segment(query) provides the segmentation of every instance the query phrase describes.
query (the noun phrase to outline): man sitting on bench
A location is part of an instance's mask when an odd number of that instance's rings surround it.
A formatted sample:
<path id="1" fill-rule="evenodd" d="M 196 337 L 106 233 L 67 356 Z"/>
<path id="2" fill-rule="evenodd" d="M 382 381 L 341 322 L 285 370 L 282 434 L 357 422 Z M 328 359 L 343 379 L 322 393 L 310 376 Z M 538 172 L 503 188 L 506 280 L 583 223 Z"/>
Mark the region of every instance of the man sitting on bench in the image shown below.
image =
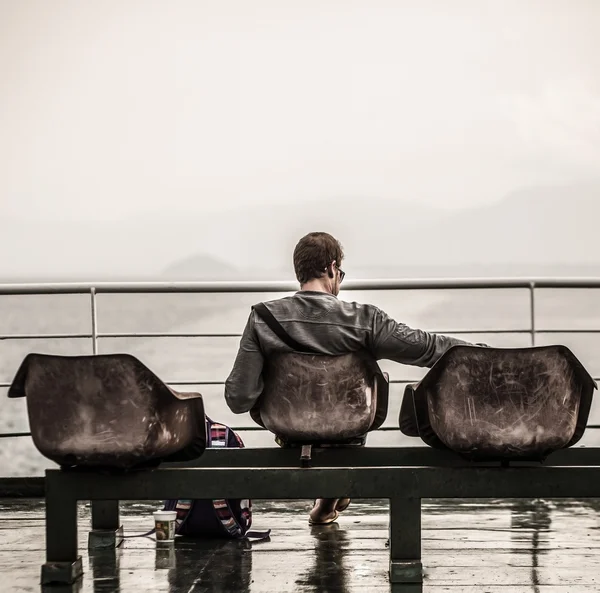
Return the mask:
<path id="1" fill-rule="evenodd" d="M 388 359 L 396 362 L 430 368 L 451 346 L 470 343 L 458 339 L 414 329 L 394 320 L 376 306 L 338 300 L 337 296 L 345 274 L 341 268 L 343 257 L 342 245 L 333 237 L 325 232 L 313 232 L 303 237 L 295 247 L 293 258 L 295 273 L 301 289 L 293 295 L 266 303 L 267 308 L 293 339 L 306 347 L 325 355 L 340 355 L 365 349 L 375 360 Z M 263 392 L 263 366 L 265 358 L 275 353 L 290 352 L 290 348 L 262 321 L 253 309 L 247 322 L 233 368 L 225 384 L 225 399 L 233 413 L 243 413 L 251 410 Z M 310 523 L 330 523 L 349 505 L 349 499 L 318 499 L 310 515 Z"/>

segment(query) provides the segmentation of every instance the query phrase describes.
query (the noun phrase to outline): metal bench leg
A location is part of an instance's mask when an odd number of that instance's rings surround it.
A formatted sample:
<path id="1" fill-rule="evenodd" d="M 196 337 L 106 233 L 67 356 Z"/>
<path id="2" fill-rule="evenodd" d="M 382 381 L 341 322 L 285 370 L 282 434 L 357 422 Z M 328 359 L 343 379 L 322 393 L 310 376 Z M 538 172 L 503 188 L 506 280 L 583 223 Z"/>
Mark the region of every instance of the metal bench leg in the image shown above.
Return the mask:
<path id="1" fill-rule="evenodd" d="M 421 544 L 421 499 L 391 498 L 390 503 L 390 527 L 389 532 L 390 564 L 389 575 L 391 583 L 422 583 Z"/>
<path id="2" fill-rule="evenodd" d="M 77 500 L 71 496 L 70 492 L 61 489 L 60 472 L 56 470 L 49 470 L 46 475 L 46 563 L 42 566 L 41 577 L 42 585 L 53 584 L 70 584 L 76 581 L 83 573 L 82 560 L 78 553 L 77 526 Z"/>
<path id="3" fill-rule="evenodd" d="M 91 503 L 91 516 L 92 530 L 89 534 L 88 539 L 88 550 L 98 550 L 117 547 L 123 542 L 123 529 L 120 524 L 119 511 L 119 500 L 93 500 Z"/>
<path id="4" fill-rule="evenodd" d="M 115 591 L 119 591 L 120 577 L 120 561 L 121 549 L 108 548 L 107 549 L 95 550 L 89 552 L 89 567 L 94 581 L 102 581 L 102 584 L 107 586 L 107 590 L 110 590 L 109 585 L 113 586 Z"/>

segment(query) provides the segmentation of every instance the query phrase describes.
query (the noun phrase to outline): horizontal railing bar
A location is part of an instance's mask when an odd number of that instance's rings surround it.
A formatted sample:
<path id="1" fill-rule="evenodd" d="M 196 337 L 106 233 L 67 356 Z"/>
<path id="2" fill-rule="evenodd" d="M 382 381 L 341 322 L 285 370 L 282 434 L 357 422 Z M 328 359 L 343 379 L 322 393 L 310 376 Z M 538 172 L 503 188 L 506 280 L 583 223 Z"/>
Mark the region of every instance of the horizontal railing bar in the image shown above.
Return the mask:
<path id="1" fill-rule="evenodd" d="M 4 334 L 0 335 L 0 341 L 7 340 L 24 340 L 47 339 L 79 339 L 90 338 L 92 337 L 90 333 L 50 333 L 48 334 Z"/>
<path id="2" fill-rule="evenodd" d="M 165 381 L 164 384 L 171 386 L 223 386 L 226 382 L 222 380 L 218 381 L 192 380 L 183 380 L 181 381 Z M 420 381 L 419 379 L 406 380 L 402 379 L 389 380 L 389 384 L 401 384 L 416 383 Z M 4 382 L 0 383 L 0 388 L 8 388 L 13 383 Z"/>
<path id="3" fill-rule="evenodd" d="M 266 429 L 258 425 L 254 426 L 234 426 L 230 427 L 233 431 L 250 432 L 271 432 Z M 399 432 L 400 428 L 397 426 L 384 425 L 372 432 Z M 600 429 L 600 424 L 590 424 L 586 425 L 586 429 L 591 429 L 593 430 Z M 0 434 L 0 438 L 4 435 Z"/>
<path id="4" fill-rule="evenodd" d="M 200 386 L 205 385 L 224 385 L 226 381 L 189 381 L 165 381 L 166 385 L 175 386 L 198 385 Z M 388 381 L 391 384 L 402 384 L 417 383 L 422 379 L 393 379 Z"/>
<path id="5" fill-rule="evenodd" d="M 43 498 L 45 495 L 45 477 L 41 476 L 36 476 L 32 477 L 0 477 L 0 498 L 15 498 L 19 499 L 36 498 Z"/>
<path id="6" fill-rule="evenodd" d="M 224 385 L 226 381 L 165 381 L 165 384 L 172 386 L 199 385 L 199 386 L 206 385 Z M 411 379 L 390 379 L 388 384 L 408 384 L 421 382 L 422 378 L 413 378 Z M 593 381 L 600 381 L 600 377 L 593 377 Z"/>
<path id="7" fill-rule="evenodd" d="M 201 382 L 190 380 L 183 381 L 168 381 L 170 382 L 165 381 L 165 384 L 172 386 L 221 386 L 225 385 L 225 381 L 222 380 L 218 381 L 199 381 Z"/>
<path id="8" fill-rule="evenodd" d="M 99 338 L 240 338 L 242 334 L 238 333 L 207 333 L 185 332 L 149 332 L 109 333 L 99 333 L 95 336 Z M 0 334 L 0 340 L 23 340 L 46 339 L 80 339 L 93 337 L 92 333 L 75 333 L 51 334 Z"/>
<path id="9" fill-rule="evenodd" d="M 53 294 L 89 294 L 94 288 L 96 294 L 123 293 L 258 293 L 281 292 L 294 292 L 298 290 L 298 283 L 290 281 L 210 281 L 208 282 L 94 282 L 72 283 L 24 283 L 0 284 L 0 295 Z M 536 277 L 532 278 L 474 278 L 400 279 L 348 280 L 343 286 L 343 291 L 365 290 L 456 289 L 527 288 L 600 288 L 600 278 L 559 278 Z"/>
<path id="10" fill-rule="evenodd" d="M 165 381 L 165 384 L 171 386 L 223 386 L 226 381 L 205 381 L 201 380 L 197 381 L 189 380 L 185 380 L 181 381 Z M 418 383 L 421 379 L 413 378 L 415 379 L 391 379 L 388 384 L 405 384 Z M 8 382 L 0 382 L 0 388 L 6 388 L 10 387 L 12 383 Z M 600 382 L 600 377 L 593 377 L 593 381 Z"/>
<path id="11" fill-rule="evenodd" d="M 165 384 L 171 386 L 223 386 L 225 383 L 225 381 L 201 381 L 186 380 L 184 381 L 165 381 Z M 418 382 L 418 380 L 410 381 L 402 381 L 399 380 L 395 381 L 390 381 L 390 383 L 409 383 Z M 0 388 L 9 388 L 12 383 L 6 382 L 0 383 Z"/>
<path id="12" fill-rule="evenodd" d="M 207 333 L 185 332 L 110 332 L 106 333 L 97 333 L 97 339 L 150 338 L 241 338 L 242 334 L 238 333 Z M 451 335 L 482 335 L 487 334 L 491 335 L 502 334 L 531 334 L 531 329 L 475 329 L 441 330 L 428 330 L 432 333 Z M 89 333 L 70 333 L 66 334 L 0 334 L 0 341 L 5 340 L 64 339 L 89 339 L 93 335 Z M 536 334 L 600 334 L 600 328 L 597 329 L 542 329 L 536 330 Z"/>
<path id="13" fill-rule="evenodd" d="M 145 338 L 149 337 L 170 338 L 239 338 L 243 335 L 239 333 L 196 333 L 186 332 L 182 333 L 166 332 L 137 332 L 135 333 L 98 333 L 97 338 L 134 338 L 141 337 Z M 430 333 L 459 334 L 511 334 L 530 333 L 531 329 L 487 329 L 485 330 L 430 330 Z M 590 330 L 591 333 L 596 332 L 600 333 L 600 329 L 596 330 Z"/>
<path id="14" fill-rule="evenodd" d="M 10 433 L 0 433 L 0 439 L 3 438 L 16 438 L 27 437 L 31 436 L 31 432 L 14 432 Z"/>
<path id="15" fill-rule="evenodd" d="M 252 426 L 231 426 L 230 428 L 235 431 L 244 432 L 271 432 L 266 429 L 258 425 Z M 31 437 L 31 432 L 14 432 L 12 433 L 0 433 L 0 439 L 9 438 L 14 438 Z M 396 426 L 391 426 L 383 426 L 371 432 L 400 432 L 400 428 Z M 595 430 L 600 429 L 600 424 L 590 424 L 586 425 L 586 429 Z"/>
<path id="16" fill-rule="evenodd" d="M 98 333 L 96 337 L 99 339 L 104 338 L 240 338 L 242 334 L 238 333 L 206 333 L 184 332 L 133 332 L 129 333 Z M 91 333 L 67 333 L 63 334 L 4 334 L 0 335 L 0 341 L 5 340 L 25 340 L 48 339 L 88 339 L 93 337 Z"/>
<path id="17" fill-rule="evenodd" d="M 241 338 L 242 334 L 240 333 L 205 333 L 183 332 L 136 332 L 132 333 L 98 333 L 97 336 L 99 339 L 104 338 Z"/>
<path id="18" fill-rule="evenodd" d="M 221 385 L 221 386 L 225 385 L 225 381 L 165 381 L 165 385 L 168 385 L 172 387 L 182 387 L 198 385 L 200 387 L 207 385 Z M 414 379 L 410 381 L 406 379 L 394 379 L 389 381 L 391 384 L 418 383 L 421 379 Z M 11 387 L 12 383 L 5 383 L 0 383 L 0 388 L 6 388 Z"/>
<path id="19" fill-rule="evenodd" d="M 600 333 L 600 329 L 536 329 L 536 334 L 593 334 Z"/>

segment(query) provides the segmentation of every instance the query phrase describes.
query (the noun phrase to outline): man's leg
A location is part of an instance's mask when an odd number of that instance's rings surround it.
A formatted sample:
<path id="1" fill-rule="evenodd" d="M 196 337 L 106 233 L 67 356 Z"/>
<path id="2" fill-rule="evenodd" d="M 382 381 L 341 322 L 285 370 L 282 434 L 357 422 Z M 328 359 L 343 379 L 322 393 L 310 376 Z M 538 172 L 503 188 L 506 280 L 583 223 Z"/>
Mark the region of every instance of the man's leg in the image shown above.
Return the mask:
<path id="1" fill-rule="evenodd" d="M 314 525 L 323 524 L 328 524 L 333 522 L 338 518 L 339 514 L 338 510 L 336 509 L 338 502 L 342 499 L 320 498 L 315 501 L 314 506 L 309 515 L 309 523 Z"/>
<path id="2" fill-rule="evenodd" d="M 314 524 L 325 524 L 333 522 L 337 519 L 340 513 L 347 509 L 351 502 L 350 498 L 329 499 L 325 498 L 320 498 L 316 500 L 309 516 L 309 523 Z M 366 435 L 356 439 L 351 446 L 356 447 L 363 447 L 366 443 Z"/>
<path id="3" fill-rule="evenodd" d="M 336 520 L 341 512 L 347 509 L 351 501 L 351 498 L 328 499 L 330 498 L 320 498 L 315 500 L 315 503 L 309 517 L 309 522 L 312 524 L 325 524 L 330 523 Z"/>

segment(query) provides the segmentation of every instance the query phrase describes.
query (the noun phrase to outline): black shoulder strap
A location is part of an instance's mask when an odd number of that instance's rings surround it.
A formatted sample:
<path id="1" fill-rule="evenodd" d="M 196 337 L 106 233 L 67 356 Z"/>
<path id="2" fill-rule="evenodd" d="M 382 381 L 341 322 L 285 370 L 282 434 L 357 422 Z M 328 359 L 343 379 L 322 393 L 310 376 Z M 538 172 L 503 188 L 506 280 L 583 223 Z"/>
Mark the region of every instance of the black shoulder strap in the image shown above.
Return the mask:
<path id="1" fill-rule="evenodd" d="M 269 310 L 264 303 L 259 303 L 253 306 L 253 308 L 259 316 L 276 335 L 287 345 L 293 350 L 300 353 L 319 354 L 316 350 L 302 345 L 289 335 Z"/>

